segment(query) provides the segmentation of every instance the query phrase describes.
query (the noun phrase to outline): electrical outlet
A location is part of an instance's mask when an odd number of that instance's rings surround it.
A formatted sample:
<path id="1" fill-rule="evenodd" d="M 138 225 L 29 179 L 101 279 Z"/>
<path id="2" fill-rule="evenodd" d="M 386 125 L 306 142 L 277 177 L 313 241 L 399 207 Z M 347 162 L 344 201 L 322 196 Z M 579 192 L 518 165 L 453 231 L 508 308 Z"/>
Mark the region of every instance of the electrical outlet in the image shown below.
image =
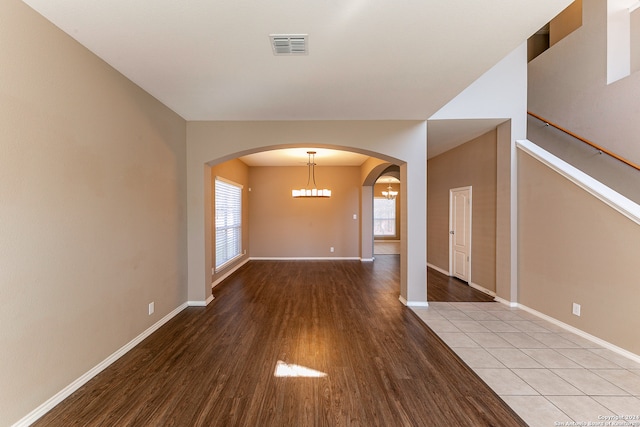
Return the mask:
<path id="1" fill-rule="evenodd" d="M 334 251 L 334 247 L 330 247 L 330 252 L 333 253 Z"/>
<path id="2" fill-rule="evenodd" d="M 357 220 L 357 214 L 353 214 L 353 219 L 356 220 Z"/>
<path id="3" fill-rule="evenodd" d="M 581 305 L 576 303 L 573 303 L 572 312 L 573 315 L 580 316 L 581 314 Z"/>
<path id="4" fill-rule="evenodd" d="M 148 314 L 151 315 L 154 313 L 154 302 L 150 302 L 152 303 L 149 303 L 148 310 Z"/>

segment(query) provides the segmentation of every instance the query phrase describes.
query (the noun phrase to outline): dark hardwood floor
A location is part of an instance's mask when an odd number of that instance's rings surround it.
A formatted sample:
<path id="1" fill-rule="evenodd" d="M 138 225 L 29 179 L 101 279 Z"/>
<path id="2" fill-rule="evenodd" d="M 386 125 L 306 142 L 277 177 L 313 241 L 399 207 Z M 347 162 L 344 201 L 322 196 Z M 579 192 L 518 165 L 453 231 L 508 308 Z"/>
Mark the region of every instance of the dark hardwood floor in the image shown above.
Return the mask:
<path id="1" fill-rule="evenodd" d="M 427 301 L 433 301 L 456 302 L 487 302 L 494 301 L 493 297 L 478 290 L 470 286 L 466 283 L 456 278 L 447 276 L 431 268 L 427 268 Z"/>
<path id="2" fill-rule="evenodd" d="M 524 422 L 449 349 L 413 312 L 398 301 L 398 256 L 376 257 L 374 264 L 355 261 L 316 261 L 282 262 L 252 261 L 213 290 L 216 298 L 207 308 L 187 308 L 156 332 L 39 420 L 35 426 L 440 426 L 525 426 Z M 282 377 L 274 375 L 278 363 L 306 367 L 326 375 L 319 377 Z"/>

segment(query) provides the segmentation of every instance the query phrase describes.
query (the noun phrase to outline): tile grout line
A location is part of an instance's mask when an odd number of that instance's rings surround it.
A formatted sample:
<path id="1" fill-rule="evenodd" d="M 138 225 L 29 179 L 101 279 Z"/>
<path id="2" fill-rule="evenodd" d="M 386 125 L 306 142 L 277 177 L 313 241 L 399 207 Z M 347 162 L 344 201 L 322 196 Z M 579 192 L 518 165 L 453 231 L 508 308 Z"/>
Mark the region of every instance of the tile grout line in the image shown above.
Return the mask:
<path id="1" fill-rule="evenodd" d="M 629 368 L 616 362 L 613 357 L 605 357 L 610 354 L 598 354 L 595 350 L 611 352 L 610 350 L 591 342 L 581 342 L 584 338 L 565 330 L 559 330 L 551 323 L 543 319 L 533 319 L 533 315 L 525 311 L 528 316 L 519 316 L 517 307 L 493 311 L 487 310 L 485 314 L 499 318 L 498 321 L 486 320 L 486 315 L 473 314 L 474 318 L 467 313 L 482 311 L 473 303 L 462 306 L 455 306 L 462 303 L 446 303 L 444 310 L 439 304 L 425 309 L 416 310 L 423 323 L 428 326 L 434 319 L 427 316 L 420 316 L 420 312 L 427 312 L 431 309 L 438 315 L 437 319 L 447 321 L 457 332 L 444 332 L 439 328 L 433 329 L 435 333 L 442 338 L 442 334 L 453 333 L 459 334 L 476 345 L 472 347 L 453 346 L 451 338 L 443 340 L 474 373 L 481 368 L 473 367 L 460 354 L 465 349 L 482 350 L 487 353 L 503 367 L 483 368 L 481 369 L 505 369 L 533 390 L 555 409 L 574 422 L 578 422 L 582 420 L 575 420 L 553 402 L 549 397 L 561 396 L 570 397 L 587 397 L 602 407 L 615 414 L 610 407 L 594 399 L 595 394 L 589 394 L 582 385 L 574 384 L 553 370 L 562 369 L 581 369 L 598 378 L 624 394 L 605 394 L 604 397 L 628 397 L 638 399 L 638 395 L 627 390 L 633 386 L 622 387 L 597 371 L 626 371 L 625 378 L 630 375 L 640 377 Z M 554 376 L 560 381 L 580 393 L 579 395 L 569 394 L 561 394 L 555 395 L 543 394 L 527 380 L 516 373 L 514 369 L 545 371 Z M 551 368 L 522 350 L 551 350 L 575 366 Z M 493 353 L 497 350 L 514 350 L 521 353 L 540 367 L 511 367 Z M 516 333 L 523 334 L 545 347 L 528 348 L 509 342 L 499 335 L 501 333 Z M 475 335 L 479 334 L 492 335 L 505 341 L 510 347 L 487 347 Z M 518 331 L 495 331 L 488 328 L 499 324 L 488 324 L 482 322 L 501 322 Z M 490 385 L 503 400 L 510 396 L 526 396 L 499 393 Z M 497 315 L 498 312 L 513 313 L 512 315 Z M 510 323 L 520 321 L 519 328 Z M 593 367 L 598 363 L 602 363 L 603 367 Z M 636 408 L 631 408 L 627 413 L 632 413 Z M 555 347 L 553 343 L 567 347 Z M 539 341 L 545 334 L 544 342 Z M 449 317 L 455 312 L 454 319 Z M 640 363 L 636 369 L 640 372 Z M 572 358 L 566 353 L 573 353 Z M 473 331 L 481 328 L 481 331 Z M 591 363 L 587 362 L 591 357 Z"/>

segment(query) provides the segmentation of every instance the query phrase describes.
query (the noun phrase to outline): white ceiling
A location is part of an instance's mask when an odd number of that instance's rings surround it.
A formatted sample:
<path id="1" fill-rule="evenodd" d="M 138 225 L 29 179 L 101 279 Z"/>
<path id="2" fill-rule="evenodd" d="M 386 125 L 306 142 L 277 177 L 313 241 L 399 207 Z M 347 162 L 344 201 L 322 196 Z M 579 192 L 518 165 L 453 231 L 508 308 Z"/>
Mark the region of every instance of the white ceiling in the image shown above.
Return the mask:
<path id="1" fill-rule="evenodd" d="M 427 158 L 432 158 L 482 135 L 495 128 L 506 120 L 503 119 L 468 119 L 464 120 L 429 120 L 427 128 L 427 138 L 428 142 L 427 149 Z"/>
<path id="2" fill-rule="evenodd" d="M 325 0 L 321 1 L 287 0 L 272 2 L 261 0 L 23 0 L 28 4 L 119 71 L 187 120 L 318 120 L 427 119 L 448 101 L 535 32 L 566 6 L 571 0 Z M 304 56 L 273 56 L 268 35 L 277 33 L 309 34 L 309 54 Z"/>
<path id="3" fill-rule="evenodd" d="M 309 160 L 308 151 L 316 151 L 315 162 L 318 166 L 359 166 L 367 160 L 368 156 L 357 153 L 323 148 L 308 147 L 306 148 L 295 148 L 283 149 L 260 152 L 240 157 L 240 159 L 249 166 L 306 166 Z"/>
<path id="4" fill-rule="evenodd" d="M 362 120 L 395 119 L 426 120 L 456 95 L 560 12 L 572 0 L 326 0 L 322 1 L 286 0 L 271 2 L 256 0 L 22 0 L 186 120 Z M 429 158 L 496 127 L 492 121 L 444 121 L 434 124 L 429 121 Z M 308 56 L 273 56 L 269 34 L 290 34 L 308 34 Z M 291 164 L 290 153 L 278 151 L 248 156 L 243 160 L 253 165 Z M 332 157 L 318 155 L 318 164 L 354 164 L 362 159 L 349 153 L 343 160 L 334 152 Z"/>
<path id="5" fill-rule="evenodd" d="M 376 181 L 376 183 L 390 184 L 397 183 L 395 184 L 400 183 L 400 180 L 392 176 L 380 176 Z"/>

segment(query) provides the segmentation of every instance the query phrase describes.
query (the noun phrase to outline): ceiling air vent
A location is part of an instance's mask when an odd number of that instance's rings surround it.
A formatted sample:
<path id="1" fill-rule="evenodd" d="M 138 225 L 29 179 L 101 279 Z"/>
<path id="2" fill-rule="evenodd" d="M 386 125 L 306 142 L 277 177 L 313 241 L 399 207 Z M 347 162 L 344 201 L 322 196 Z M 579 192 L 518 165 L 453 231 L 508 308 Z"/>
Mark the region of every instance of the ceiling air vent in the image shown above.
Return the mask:
<path id="1" fill-rule="evenodd" d="M 269 36 L 271 43 L 274 55 L 308 55 L 308 34 L 273 34 Z"/>

